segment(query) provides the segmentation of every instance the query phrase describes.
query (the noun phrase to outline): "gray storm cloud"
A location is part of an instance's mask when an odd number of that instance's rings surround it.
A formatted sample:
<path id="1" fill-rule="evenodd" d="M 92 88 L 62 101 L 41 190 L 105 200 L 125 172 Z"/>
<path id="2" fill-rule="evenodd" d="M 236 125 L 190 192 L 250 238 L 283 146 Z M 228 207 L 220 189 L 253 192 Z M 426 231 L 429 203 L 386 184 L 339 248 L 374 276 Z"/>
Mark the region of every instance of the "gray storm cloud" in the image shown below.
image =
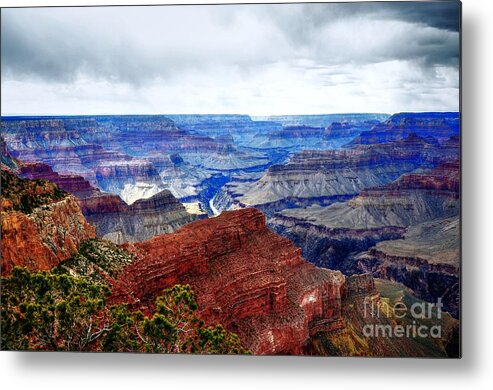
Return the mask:
<path id="1" fill-rule="evenodd" d="M 139 110 L 146 112 L 186 112 L 192 110 L 213 110 L 208 112 L 288 113 L 296 107 L 298 113 L 345 111 L 441 110 L 458 108 L 459 42 L 459 4 L 455 2 L 428 3 L 369 3 L 199 6 L 2 9 L 1 33 L 2 113 L 59 113 L 125 112 Z M 28 88 L 42 96 L 26 96 Z"/>

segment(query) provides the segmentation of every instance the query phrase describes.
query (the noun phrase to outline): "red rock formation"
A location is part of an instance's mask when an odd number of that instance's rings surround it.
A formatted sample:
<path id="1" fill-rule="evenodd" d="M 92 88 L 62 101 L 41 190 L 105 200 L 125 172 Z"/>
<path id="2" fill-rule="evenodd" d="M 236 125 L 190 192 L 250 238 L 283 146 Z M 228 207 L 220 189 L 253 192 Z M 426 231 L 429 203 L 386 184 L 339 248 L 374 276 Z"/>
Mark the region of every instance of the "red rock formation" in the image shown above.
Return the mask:
<path id="1" fill-rule="evenodd" d="M 341 295 L 344 288 L 344 278 L 341 273 L 317 268 L 301 258 L 300 251 L 290 241 L 275 234 L 267 228 L 263 214 L 253 208 L 231 212 L 225 212 L 216 218 L 194 222 L 173 234 L 159 236 L 145 242 L 125 246 L 136 255 L 137 260 L 125 268 L 113 289 L 112 302 L 129 302 L 132 306 L 147 309 L 163 289 L 177 283 L 188 283 L 193 287 L 204 318 L 211 322 L 220 322 L 230 330 L 238 333 L 246 347 L 258 354 L 300 353 L 304 342 L 315 332 L 340 328 L 343 324 L 341 317 Z"/>
<path id="2" fill-rule="evenodd" d="M 88 224 L 82 214 L 76 199 L 72 196 L 68 196 L 63 200 L 36 208 L 31 214 L 25 214 L 19 211 L 5 210 L 2 203 L 2 237 L 1 241 L 2 255 L 2 275 L 8 274 L 16 265 L 26 267 L 31 271 L 48 270 L 70 257 L 76 252 L 79 245 L 82 241 L 95 236 L 94 228 Z"/>

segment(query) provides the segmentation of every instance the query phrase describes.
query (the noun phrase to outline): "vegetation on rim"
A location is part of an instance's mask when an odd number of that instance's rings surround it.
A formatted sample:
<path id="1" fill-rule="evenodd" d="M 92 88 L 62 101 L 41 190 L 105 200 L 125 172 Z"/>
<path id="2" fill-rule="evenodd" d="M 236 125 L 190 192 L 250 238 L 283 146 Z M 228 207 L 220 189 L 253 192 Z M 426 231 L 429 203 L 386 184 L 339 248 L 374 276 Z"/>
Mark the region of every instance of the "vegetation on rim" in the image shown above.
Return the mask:
<path id="1" fill-rule="evenodd" d="M 46 180 L 34 180 L 22 179 L 2 169 L 1 174 L 2 212 L 10 210 L 22 212 L 29 215 L 35 208 L 55 202 L 64 199 L 68 194 L 53 183 Z"/>
<path id="2" fill-rule="evenodd" d="M 166 290 L 156 299 L 155 312 L 147 316 L 139 311 L 131 311 L 124 305 L 107 306 L 107 301 L 110 291 L 106 285 L 86 278 L 48 272 L 31 273 L 25 269 L 16 267 L 8 277 L 2 277 L 1 347 L 5 350 L 79 351 L 142 352 L 167 353 L 191 353 L 228 354 L 249 353 L 242 346 L 238 336 L 224 329 L 223 325 L 207 325 L 198 316 L 195 295 L 190 286 L 176 285 Z"/>

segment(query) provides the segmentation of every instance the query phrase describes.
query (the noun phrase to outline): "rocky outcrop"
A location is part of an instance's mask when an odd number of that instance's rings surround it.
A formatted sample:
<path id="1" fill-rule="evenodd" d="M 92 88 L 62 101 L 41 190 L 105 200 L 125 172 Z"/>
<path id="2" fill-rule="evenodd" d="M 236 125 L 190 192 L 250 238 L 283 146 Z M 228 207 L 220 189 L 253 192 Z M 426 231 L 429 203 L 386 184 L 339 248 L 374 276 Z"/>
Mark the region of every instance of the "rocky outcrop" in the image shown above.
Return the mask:
<path id="1" fill-rule="evenodd" d="M 369 297 L 378 294 L 378 293 L 375 287 L 375 282 L 373 276 L 368 273 L 366 274 L 353 275 L 346 277 L 345 286 L 344 297 L 347 299 L 363 296 L 364 297 Z"/>
<path id="2" fill-rule="evenodd" d="M 95 236 L 94 228 L 88 224 L 83 216 L 76 198 L 61 191 L 54 184 L 44 181 L 32 181 L 18 178 L 2 169 L 2 237 L 1 241 L 2 251 L 2 275 L 8 274 L 15 266 L 27 267 L 30 271 L 48 270 L 74 255 L 80 243 L 87 239 Z"/>
<path id="3" fill-rule="evenodd" d="M 138 159 L 134 159 L 126 162 L 118 162 L 108 161 L 102 166 L 95 167 L 94 170 L 98 187 L 104 191 L 118 195 L 129 205 L 139 199 L 148 198 L 156 194 L 166 188 L 153 164 L 145 160 Z"/>
<path id="4" fill-rule="evenodd" d="M 33 180 L 40 179 L 47 180 L 55 184 L 60 188 L 65 191 L 76 196 L 79 199 L 89 198 L 90 197 L 103 195 L 100 190 L 92 186 L 89 181 L 88 181 L 81 176 L 73 174 L 60 174 L 56 172 L 47 164 L 38 162 L 20 162 L 17 174 L 21 177 Z"/>
<path id="5" fill-rule="evenodd" d="M 124 268 L 113 290 L 112 301 L 117 302 L 129 302 L 137 307 L 148 307 L 163 289 L 177 283 L 190 283 L 196 293 L 199 307 L 203 308 L 203 316 L 212 322 L 219 321 L 229 329 L 238 333 L 246 347 L 257 354 L 300 353 L 303 343 L 313 334 L 321 330 L 334 330 L 343 326 L 340 303 L 344 288 L 344 278 L 341 273 L 317 268 L 302 259 L 299 250 L 287 240 L 271 232 L 266 226 L 264 216 L 254 208 L 231 212 L 226 212 L 216 218 L 194 222 L 173 234 L 160 236 L 145 242 L 127 245 L 127 249 L 135 255 L 136 261 Z"/>

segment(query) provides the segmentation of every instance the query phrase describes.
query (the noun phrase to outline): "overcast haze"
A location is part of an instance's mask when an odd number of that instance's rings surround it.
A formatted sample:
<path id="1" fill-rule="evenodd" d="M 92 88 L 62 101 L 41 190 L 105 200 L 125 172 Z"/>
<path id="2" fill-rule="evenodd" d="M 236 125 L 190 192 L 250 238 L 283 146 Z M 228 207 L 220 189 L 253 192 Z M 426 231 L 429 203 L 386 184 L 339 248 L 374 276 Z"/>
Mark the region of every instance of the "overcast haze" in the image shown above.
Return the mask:
<path id="1" fill-rule="evenodd" d="M 214 6 L 2 9 L 1 22 L 1 115 L 24 114 L 119 114 L 238 113 L 255 115 L 354 112 L 459 111 L 459 4 L 454 2 L 432 3 L 372 3 Z"/>

